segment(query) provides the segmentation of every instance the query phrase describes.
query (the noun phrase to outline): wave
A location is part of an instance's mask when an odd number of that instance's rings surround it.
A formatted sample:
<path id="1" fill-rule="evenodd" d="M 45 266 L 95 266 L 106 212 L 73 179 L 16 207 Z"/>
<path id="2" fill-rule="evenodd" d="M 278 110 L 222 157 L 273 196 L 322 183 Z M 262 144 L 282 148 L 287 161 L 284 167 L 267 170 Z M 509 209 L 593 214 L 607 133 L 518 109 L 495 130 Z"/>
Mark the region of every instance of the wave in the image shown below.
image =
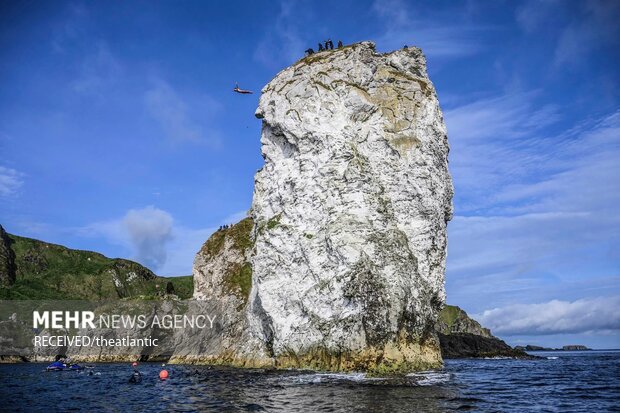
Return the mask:
<path id="1" fill-rule="evenodd" d="M 423 386 L 430 386 L 443 384 L 448 383 L 451 379 L 451 374 L 447 372 L 443 371 L 426 371 L 415 373 L 411 373 L 406 376 L 414 380 L 416 385 Z"/>

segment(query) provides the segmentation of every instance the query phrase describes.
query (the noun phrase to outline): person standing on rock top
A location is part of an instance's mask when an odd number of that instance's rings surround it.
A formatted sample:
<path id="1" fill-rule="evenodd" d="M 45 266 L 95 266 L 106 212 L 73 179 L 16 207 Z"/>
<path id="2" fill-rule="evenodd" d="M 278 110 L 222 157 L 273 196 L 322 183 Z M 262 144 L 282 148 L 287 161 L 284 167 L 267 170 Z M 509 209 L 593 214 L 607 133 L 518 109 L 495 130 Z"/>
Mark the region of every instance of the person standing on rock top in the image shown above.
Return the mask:
<path id="1" fill-rule="evenodd" d="M 333 50 L 334 49 L 334 45 L 331 39 L 332 38 L 328 38 L 327 45 L 328 45 L 330 50 Z"/>
<path id="2" fill-rule="evenodd" d="M 337 44 L 337 48 L 339 48 L 339 49 L 343 47 L 343 44 L 341 40 L 339 40 Z"/>
<path id="3" fill-rule="evenodd" d="M 319 41 L 318 46 L 318 50 L 319 52 L 324 50 L 323 46 Z"/>

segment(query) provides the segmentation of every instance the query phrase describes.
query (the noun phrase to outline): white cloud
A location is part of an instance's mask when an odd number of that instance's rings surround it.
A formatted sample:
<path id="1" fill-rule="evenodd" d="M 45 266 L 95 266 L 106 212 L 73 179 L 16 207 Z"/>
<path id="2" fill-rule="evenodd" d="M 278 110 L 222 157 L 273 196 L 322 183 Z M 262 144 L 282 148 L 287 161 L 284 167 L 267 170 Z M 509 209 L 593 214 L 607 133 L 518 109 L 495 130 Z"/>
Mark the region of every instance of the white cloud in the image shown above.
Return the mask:
<path id="1" fill-rule="evenodd" d="M 491 29 L 487 27 L 476 26 L 458 21 L 458 10 L 450 15 L 451 21 L 442 16 L 418 16 L 413 14 L 407 3 L 400 0 L 376 0 L 373 4 L 373 10 L 385 25 L 382 32 L 375 36 L 378 45 L 387 50 L 399 49 L 405 45 L 414 45 L 422 48 L 427 56 L 444 57 L 460 57 L 478 53 L 484 47 L 480 42 L 480 32 Z M 466 14 L 464 8 L 461 14 Z"/>
<path id="2" fill-rule="evenodd" d="M 445 117 L 451 134 L 457 134 L 459 140 L 507 140 L 526 135 L 550 125 L 559 120 L 559 108 L 548 105 L 536 108 L 533 103 L 538 95 L 537 91 L 513 93 L 482 99 L 445 111 Z"/>
<path id="3" fill-rule="evenodd" d="M 211 130 L 209 134 L 205 133 L 205 129 L 201 123 L 195 120 L 194 111 L 198 107 L 203 111 L 202 118 L 209 118 L 219 110 L 219 105 L 207 96 L 202 96 L 200 105 L 192 105 L 176 90 L 167 82 L 159 78 L 152 79 L 152 86 L 145 94 L 144 99 L 147 110 L 152 117 L 159 122 L 166 136 L 173 141 L 185 141 L 202 142 L 216 146 L 219 142 L 218 136 Z"/>
<path id="4" fill-rule="evenodd" d="M 218 226 L 203 228 L 190 228 L 176 223 L 170 213 L 152 206 L 144 208 L 129 210 L 123 217 L 94 223 L 78 229 L 77 234 L 83 237 L 103 237 L 110 243 L 124 247 L 130 254 L 129 258 L 134 259 L 161 275 L 166 276 L 188 275 L 192 273 L 192 267 L 195 256 L 203 244 L 215 230 Z M 234 224 L 246 216 L 246 211 L 240 211 L 225 218 L 220 224 Z"/>
<path id="5" fill-rule="evenodd" d="M 79 236 L 90 237 L 103 237 L 113 244 L 122 246 L 131 252 L 131 257 L 154 271 L 158 270 L 167 262 L 168 246 L 174 238 L 173 229 L 174 220 L 168 212 L 151 206 L 139 209 L 131 209 L 121 218 L 93 223 L 81 228 L 76 231 Z"/>
<path id="6" fill-rule="evenodd" d="M 373 11 L 381 18 L 391 22 L 397 26 L 405 26 L 410 24 L 411 20 L 410 13 L 405 3 L 401 0 L 375 0 L 372 6 Z"/>
<path id="7" fill-rule="evenodd" d="M 558 4 L 558 0 L 529 0 L 522 3 L 516 10 L 516 20 L 523 30 L 527 32 L 532 32 L 545 24 L 549 15 L 553 12 L 553 8 Z"/>
<path id="8" fill-rule="evenodd" d="M 590 0 L 579 2 L 563 2 L 556 0 L 528 0 L 516 8 L 515 18 L 520 27 L 527 33 L 535 33 L 542 30 L 548 37 L 548 20 L 553 19 L 560 28 L 554 53 L 554 62 L 556 66 L 573 66 L 582 65 L 587 62 L 590 53 L 603 47 L 607 44 L 617 44 L 620 37 L 620 28 L 617 23 L 620 18 L 620 6 L 618 2 L 603 0 Z"/>
<path id="9" fill-rule="evenodd" d="M 564 28 L 560 36 L 555 52 L 555 65 L 582 65 L 590 53 L 608 43 L 617 45 L 620 37 L 620 27 L 617 22 L 620 18 L 620 4 L 614 1 L 592 0 L 579 4 L 578 16 Z"/>
<path id="10" fill-rule="evenodd" d="M 172 216 L 167 212 L 150 206 L 142 209 L 133 209 L 127 212 L 123 220 L 123 225 L 129 236 L 130 240 L 135 252 L 136 259 L 151 268 L 158 269 L 166 262 L 167 254 L 167 245 L 173 237 L 172 235 L 173 221 Z"/>
<path id="11" fill-rule="evenodd" d="M 599 333 L 620 330 L 620 296 L 611 296 L 577 300 L 572 302 L 556 300 L 535 304 L 517 304 L 485 311 L 481 314 L 474 316 L 481 324 L 489 328 L 495 333 L 509 335 L 538 335 L 595 332 Z"/>
<path id="12" fill-rule="evenodd" d="M 495 190 L 512 182 L 521 182 L 544 166 L 549 157 L 556 149 L 555 143 L 544 137 L 541 132 L 559 119 L 558 108 L 547 105 L 538 107 L 534 104 L 538 91 L 513 93 L 479 100 L 444 111 L 451 146 L 450 167 L 455 180 L 457 204 L 461 213 L 493 205 Z"/>
<path id="13" fill-rule="evenodd" d="M 23 184 L 23 180 L 24 174 L 14 169 L 6 167 L 0 166 L 0 196 L 3 196 L 7 197 L 16 194 L 19 189 Z"/>
<path id="14" fill-rule="evenodd" d="M 309 47 L 315 47 L 304 42 L 298 29 L 302 21 L 306 20 L 303 14 L 299 12 L 300 2 L 280 1 L 280 13 L 275 19 L 271 29 L 266 31 L 260 40 L 254 54 L 254 58 L 259 62 L 267 67 L 274 68 L 290 64 L 301 57 L 305 49 Z M 311 13 L 306 8 L 304 12 Z"/>
<path id="15" fill-rule="evenodd" d="M 98 42 L 93 50 L 86 54 L 79 69 L 79 76 L 72 84 L 73 90 L 82 94 L 97 95 L 102 98 L 108 92 L 110 88 L 117 83 L 122 74 L 123 70 L 122 66 L 110 50 L 105 42 Z"/>
<path id="16" fill-rule="evenodd" d="M 482 303 L 499 307 L 516 302 L 542 301 L 557 297 L 582 298 L 578 294 L 600 293 L 603 288 L 618 290 L 618 286 L 608 280 L 617 276 L 617 264 L 620 253 L 620 218 L 616 211 L 620 196 L 620 112 L 595 120 L 585 121 L 560 134 L 552 133 L 559 115 L 557 108 L 536 104 L 537 93 L 530 92 L 485 99 L 444 111 L 451 143 L 450 166 L 455 184 L 455 217 L 449 226 L 449 249 L 447 269 L 448 299 L 480 312 Z M 590 285 L 576 285 L 587 276 Z"/>
<path id="17" fill-rule="evenodd" d="M 551 106 L 536 107 L 534 103 L 536 94 L 531 92 L 482 100 L 444 111 L 451 143 L 450 166 L 454 176 L 460 214 L 483 209 L 491 210 L 491 215 L 521 212 L 591 212 L 595 209 L 607 208 L 620 201 L 620 167 L 617 161 L 620 157 L 620 111 L 598 120 L 585 122 L 559 135 L 548 132 L 546 128 L 553 125 L 559 118 L 558 109 Z"/>

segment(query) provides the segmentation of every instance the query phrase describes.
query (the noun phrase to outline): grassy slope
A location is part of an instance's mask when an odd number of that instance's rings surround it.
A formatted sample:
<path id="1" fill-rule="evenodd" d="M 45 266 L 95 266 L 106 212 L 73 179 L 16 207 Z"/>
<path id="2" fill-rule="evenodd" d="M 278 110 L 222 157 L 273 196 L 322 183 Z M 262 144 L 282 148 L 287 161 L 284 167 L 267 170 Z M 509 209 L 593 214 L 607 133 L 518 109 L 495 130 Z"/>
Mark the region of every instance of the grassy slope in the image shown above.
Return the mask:
<path id="1" fill-rule="evenodd" d="M 15 282 L 9 287 L 0 287 L 0 299 L 56 299 L 73 300 L 78 299 L 89 300 L 114 299 L 131 297 L 154 298 L 164 292 L 168 281 L 172 282 L 176 293 L 181 298 L 190 298 L 194 287 L 190 277 L 158 277 L 149 270 L 137 263 L 128 260 L 108 258 L 99 253 L 71 249 L 58 245 L 9 234 L 11 241 L 11 249 L 15 252 L 16 276 Z"/>
<path id="2" fill-rule="evenodd" d="M 445 305 L 439 315 L 439 319 L 448 326 L 448 328 L 452 327 L 452 326 L 459 317 L 463 312 L 458 306 Z"/>
<path id="3" fill-rule="evenodd" d="M 174 288 L 174 292 L 179 298 L 184 299 L 188 299 L 192 297 L 194 288 L 192 274 L 187 276 L 169 277 L 158 277 L 161 279 L 172 283 Z"/>
<path id="4" fill-rule="evenodd" d="M 231 248 L 235 249 L 240 255 L 245 255 L 246 251 L 253 247 L 253 242 L 251 237 L 251 233 L 254 226 L 253 220 L 248 217 L 229 227 L 216 231 L 204 244 L 199 253 L 205 256 L 207 260 L 211 260 L 222 252 L 227 240 L 232 241 Z M 222 280 L 226 291 L 236 295 L 247 303 L 252 284 L 252 268 L 250 263 L 246 262 L 242 264 L 231 264 L 223 275 Z"/>
<path id="5" fill-rule="evenodd" d="M 491 338 L 492 336 L 489 330 L 484 328 L 475 320 L 468 316 L 466 312 L 457 306 L 445 305 L 443 309 L 440 313 L 437 328 L 439 333 L 446 334 L 457 334 L 461 333 L 468 334 L 472 334 Z"/>

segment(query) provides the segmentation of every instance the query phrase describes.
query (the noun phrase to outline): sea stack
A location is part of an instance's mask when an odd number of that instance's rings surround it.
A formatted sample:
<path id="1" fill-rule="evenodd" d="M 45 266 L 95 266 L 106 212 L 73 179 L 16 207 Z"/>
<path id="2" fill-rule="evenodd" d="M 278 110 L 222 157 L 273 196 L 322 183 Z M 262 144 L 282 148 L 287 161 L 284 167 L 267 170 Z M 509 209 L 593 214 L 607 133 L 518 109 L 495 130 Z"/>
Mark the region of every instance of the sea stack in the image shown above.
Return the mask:
<path id="1" fill-rule="evenodd" d="M 245 268 L 251 279 L 247 299 L 233 301 L 245 328 L 243 343 L 226 348 L 226 354 L 234 353 L 235 364 L 309 368 L 338 371 L 365 371 L 377 374 L 403 373 L 442 365 L 439 345 L 434 328 L 439 310 L 445 301 L 444 280 L 447 237 L 445 228 L 452 215 L 452 183 L 448 168 L 448 140 L 435 89 L 427 75 L 425 59 L 420 49 L 412 47 L 381 55 L 369 41 L 338 49 L 313 54 L 284 69 L 263 89 L 256 115 L 263 122 L 261 143 L 265 166 L 257 173 L 250 217 L 253 224 L 246 252 L 229 254 L 236 242 L 223 240 L 221 251 L 234 258 L 235 271 Z M 212 279 L 222 283 L 222 260 L 203 250 L 195 272 L 196 297 L 218 298 L 204 289 Z M 215 276 L 211 262 L 221 271 Z"/>

